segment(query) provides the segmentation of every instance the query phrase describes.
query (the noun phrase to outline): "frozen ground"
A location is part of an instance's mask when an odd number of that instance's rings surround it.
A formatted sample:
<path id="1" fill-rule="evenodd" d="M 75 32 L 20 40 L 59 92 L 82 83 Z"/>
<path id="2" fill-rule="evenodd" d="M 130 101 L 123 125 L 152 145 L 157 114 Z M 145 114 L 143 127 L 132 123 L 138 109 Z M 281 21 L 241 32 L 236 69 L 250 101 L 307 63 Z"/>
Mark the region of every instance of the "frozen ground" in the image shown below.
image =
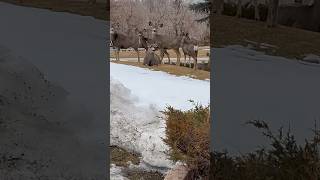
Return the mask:
<path id="1" fill-rule="evenodd" d="M 290 123 L 291 129 L 296 136 L 299 143 L 303 143 L 305 138 L 309 137 L 312 133 L 311 128 L 314 128 L 314 122 L 320 120 L 320 67 L 318 64 L 302 63 L 300 61 L 278 57 L 270 56 L 238 46 L 231 46 L 226 48 L 213 49 L 214 59 L 214 67 L 215 79 L 211 81 L 214 87 L 213 100 L 214 114 L 214 119 L 212 129 L 212 146 L 217 150 L 222 150 L 226 148 L 233 153 L 246 152 L 252 151 L 259 145 L 267 145 L 266 139 L 260 135 L 259 131 L 253 127 L 244 125 L 245 122 L 251 120 L 263 120 L 269 123 L 275 131 L 281 126 L 288 127 Z M 309 55 L 307 59 L 315 59 L 320 58 Z"/>
<path id="2" fill-rule="evenodd" d="M 210 82 L 206 81 L 197 80 L 185 77 L 178 77 L 162 72 L 126 65 L 111 63 L 110 67 L 111 73 L 111 80 L 110 84 L 111 92 L 111 144 L 116 145 L 121 147 L 141 154 L 142 158 L 142 166 L 155 169 L 164 172 L 173 165 L 166 154 L 168 148 L 161 139 L 164 138 L 165 124 L 164 120 L 160 118 L 161 114 L 159 111 L 164 109 L 168 105 L 184 110 L 192 108 L 192 104 L 187 100 L 191 99 L 204 105 L 209 104 L 210 94 Z"/>
<path id="3" fill-rule="evenodd" d="M 12 175 L 14 179 L 31 179 L 41 175 L 59 179 L 62 172 L 67 176 L 86 179 L 96 177 L 101 180 L 106 174 L 106 124 L 107 91 L 108 75 L 106 70 L 108 67 L 105 59 L 107 52 L 105 44 L 107 36 L 106 30 L 107 26 L 106 22 L 89 17 L 80 16 L 68 13 L 54 12 L 47 10 L 12 5 L 0 2 L 0 20 L 1 24 L 0 33 L 0 103 L 1 111 L 0 116 L 6 120 L 1 123 L 1 144 L 0 153 L 10 155 L 18 159 L 19 169 L 11 172 L 9 177 L 5 169 L 1 168 L 0 179 L 8 178 Z M 34 167 L 33 160 L 37 160 L 39 166 L 45 165 L 36 173 L 38 167 Z M 49 164 L 48 170 L 44 167 Z M 21 152 L 25 153 L 22 158 Z"/>

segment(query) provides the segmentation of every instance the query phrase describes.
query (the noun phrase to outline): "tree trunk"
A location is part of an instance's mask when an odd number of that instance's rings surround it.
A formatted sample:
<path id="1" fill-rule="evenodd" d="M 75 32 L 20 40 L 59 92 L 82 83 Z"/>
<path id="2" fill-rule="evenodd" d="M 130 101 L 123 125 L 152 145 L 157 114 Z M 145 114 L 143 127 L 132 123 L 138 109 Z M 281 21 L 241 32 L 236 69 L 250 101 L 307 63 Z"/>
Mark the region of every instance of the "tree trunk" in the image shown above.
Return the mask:
<path id="1" fill-rule="evenodd" d="M 237 2 L 237 8 L 236 17 L 240 18 L 242 15 L 242 2 L 243 1 L 239 0 Z"/>
<path id="2" fill-rule="evenodd" d="M 269 0 L 268 5 L 268 9 L 267 26 L 270 27 L 275 27 L 277 24 L 277 20 L 279 4 L 279 0 Z"/>
<path id="3" fill-rule="evenodd" d="M 254 19 L 258 21 L 260 21 L 260 14 L 258 4 L 258 0 L 253 0 L 254 6 L 254 13 L 255 11 Z"/>

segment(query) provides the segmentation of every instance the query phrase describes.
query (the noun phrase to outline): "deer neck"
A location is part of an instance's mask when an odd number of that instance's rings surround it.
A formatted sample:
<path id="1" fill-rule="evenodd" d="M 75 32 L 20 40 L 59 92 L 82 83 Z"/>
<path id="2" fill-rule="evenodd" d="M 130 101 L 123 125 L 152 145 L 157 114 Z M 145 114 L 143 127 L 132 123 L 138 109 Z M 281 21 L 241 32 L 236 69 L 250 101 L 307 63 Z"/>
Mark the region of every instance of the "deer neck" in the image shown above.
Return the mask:
<path id="1" fill-rule="evenodd" d="M 181 40 L 180 45 L 182 47 L 185 41 L 185 36 L 183 36 Z"/>
<path id="2" fill-rule="evenodd" d="M 141 46 L 142 45 L 141 40 L 142 37 L 139 36 L 138 41 L 138 46 Z"/>

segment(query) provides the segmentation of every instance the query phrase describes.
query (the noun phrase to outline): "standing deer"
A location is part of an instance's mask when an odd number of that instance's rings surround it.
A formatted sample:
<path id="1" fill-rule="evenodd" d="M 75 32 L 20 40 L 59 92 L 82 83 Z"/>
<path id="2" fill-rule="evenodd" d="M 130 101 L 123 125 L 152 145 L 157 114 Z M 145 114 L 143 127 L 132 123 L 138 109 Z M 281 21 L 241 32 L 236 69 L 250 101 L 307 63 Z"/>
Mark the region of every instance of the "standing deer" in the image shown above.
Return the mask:
<path id="1" fill-rule="evenodd" d="M 181 43 L 180 45 L 183 51 L 184 55 L 185 63 L 186 61 L 186 56 L 188 55 L 190 59 L 191 56 L 194 60 L 194 70 L 198 69 L 197 68 L 197 59 L 198 51 L 198 47 L 195 43 L 194 44 L 190 38 L 188 33 L 184 33 L 182 37 Z"/>
<path id="2" fill-rule="evenodd" d="M 145 48 L 147 51 L 147 39 L 143 36 L 142 32 L 137 29 L 135 29 L 135 33 L 130 33 L 130 35 L 126 35 L 115 31 L 113 27 L 112 27 L 110 31 L 110 36 L 112 46 L 116 48 L 116 60 L 118 61 L 120 60 L 119 55 L 120 49 L 124 49 L 133 48 L 137 53 L 138 59 L 138 61 L 140 64 L 139 48 Z"/>
<path id="3" fill-rule="evenodd" d="M 166 35 L 162 35 L 158 34 L 158 28 L 162 28 L 164 24 L 160 24 L 158 25 L 151 22 L 149 22 L 149 26 L 153 27 L 152 28 L 152 31 L 151 42 L 157 44 L 159 49 L 160 49 L 160 54 L 161 62 L 162 62 L 164 55 L 165 54 L 166 54 L 169 60 L 169 64 L 170 63 L 170 59 L 169 55 L 167 51 L 169 49 L 173 49 L 177 55 L 177 61 L 176 65 L 180 65 L 180 61 L 181 55 L 179 50 L 180 46 L 181 36 L 171 37 L 170 37 Z"/>

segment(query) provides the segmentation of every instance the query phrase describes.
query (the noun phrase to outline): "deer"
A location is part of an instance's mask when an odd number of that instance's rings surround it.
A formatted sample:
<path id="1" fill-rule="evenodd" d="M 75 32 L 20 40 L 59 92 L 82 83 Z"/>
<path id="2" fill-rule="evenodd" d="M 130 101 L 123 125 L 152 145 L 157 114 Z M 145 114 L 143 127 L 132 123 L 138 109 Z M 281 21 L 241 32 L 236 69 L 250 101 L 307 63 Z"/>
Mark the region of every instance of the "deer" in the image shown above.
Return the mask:
<path id="1" fill-rule="evenodd" d="M 194 70 L 197 70 L 197 61 L 198 51 L 198 47 L 189 36 L 189 33 L 183 33 L 181 43 L 180 41 L 180 45 L 184 54 L 184 58 L 186 63 L 186 57 L 188 54 L 189 58 L 189 62 L 191 56 L 194 60 Z"/>
<path id="2" fill-rule="evenodd" d="M 160 49 L 160 59 L 161 63 L 162 61 L 165 53 L 167 56 L 170 64 L 170 59 L 169 55 L 167 51 L 169 49 L 173 49 L 175 52 L 177 56 L 177 61 L 176 65 L 179 65 L 180 67 L 180 61 L 181 55 L 179 50 L 180 46 L 180 42 L 182 38 L 181 36 L 171 37 L 166 35 L 162 35 L 158 34 L 158 29 L 163 27 L 163 24 L 153 24 L 150 20 L 149 22 L 149 26 L 152 27 L 152 33 L 150 41 L 157 44 L 159 49 Z"/>
<path id="3" fill-rule="evenodd" d="M 152 45 L 148 45 L 148 49 L 146 53 L 146 57 L 145 55 L 143 65 L 146 65 L 151 66 L 161 64 L 160 57 L 155 53 L 156 49 L 156 45 L 154 44 L 150 44 Z"/>
<path id="4" fill-rule="evenodd" d="M 139 47 L 140 48 L 145 48 L 147 51 L 147 38 L 144 37 L 142 32 L 140 31 L 136 28 L 134 33 L 130 35 L 129 36 L 115 31 L 116 30 L 112 27 L 111 26 L 110 33 L 111 45 L 116 48 L 116 61 L 118 61 L 120 60 L 119 55 L 120 49 L 125 49 L 132 48 L 136 51 L 138 58 L 138 63 L 140 63 Z"/>

